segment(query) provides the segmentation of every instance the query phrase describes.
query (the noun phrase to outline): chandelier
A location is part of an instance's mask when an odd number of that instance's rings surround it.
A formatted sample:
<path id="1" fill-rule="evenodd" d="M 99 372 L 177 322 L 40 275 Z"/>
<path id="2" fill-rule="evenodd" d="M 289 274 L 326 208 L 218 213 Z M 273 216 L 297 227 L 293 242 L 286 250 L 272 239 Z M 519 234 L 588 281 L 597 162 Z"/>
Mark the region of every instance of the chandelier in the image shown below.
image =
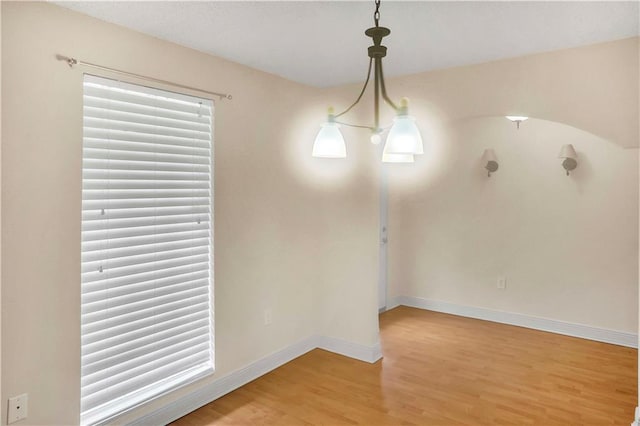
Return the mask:
<path id="1" fill-rule="evenodd" d="M 408 112 L 408 99 L 403 97 L 398 106 L 387 95 L 383 73 L 382 60 L 386 55 L 388 49 L 381 44 L 384 37 L 390 35 L 390 29 L 379 26 L 380 12 L 380 0 L 375 0 L 374 26 L 365 31 L 365 35 L 373 39 L 373 45 L 368 48 L 369 64 L 366 78 L 363 88 L 355 101 L 345 110 L 336 115 L 333 108 L 329 106 L 327 122 L 323 123 L 314 142 L 312 156 L 324 158 L 346 158 L 346 147 L 344 138 L 340 130 L 340 125 L 368 129 L 371 133 L 371 142 L 378 145 L 382 140 L 384 133 L 388 130 L 382 156 L 382 162 L 410 163 L 414 161 L 414 155 L 423 154 L 423 145 L 421 136 L 414 119 Z M 357 125 L 339 121 L 338 118 L 349 112 L 354 106 L 358 104 L 365 92 L 369 83 L 372 69 L 374 77 L 374 123 L 370 126 Z M 391 126 L 381 129 L 379 122 L 380 97 L 395 111 L 396 115 Z"/>

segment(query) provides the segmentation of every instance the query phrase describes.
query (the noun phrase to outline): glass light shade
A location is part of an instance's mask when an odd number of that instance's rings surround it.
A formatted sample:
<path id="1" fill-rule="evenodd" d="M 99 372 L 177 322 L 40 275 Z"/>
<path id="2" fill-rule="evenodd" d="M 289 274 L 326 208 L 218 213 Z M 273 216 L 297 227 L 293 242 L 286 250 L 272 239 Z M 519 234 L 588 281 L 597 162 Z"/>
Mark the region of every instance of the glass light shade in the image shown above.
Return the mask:
<path id="1" fill-rule="evenodd" d="M 388 152 L 388 144 L 384 145 L 382 157 L 382 162 L 389 163 L 414 163 L 414 154 L 393 154 Z"/>
<path id="2" fill-rule="evenodd" d="M 482 158 L 485 163 L 490 161 L 497 162 L 497 158 L 494 150 L 492 149 L 485 149 Z"/>
<path id="3" fill-rule="evenodd" d="M 339 129 L 339 125 L 334 122 L 324 122 L 314 142 L 312 153 L 312 157 L 329 158 L 346 158 L 346 147 L 344 138 Z"/>
<path id="4" fill-rule="evenodd" d="M 405 115 L 399 115 L 394 118 L 394 123 L 389 132 L 385 146 L 385 150 L 389 154 L 414 154 L 418 155 L 424 153 L 422 138 L 420 133 L 415 123 L 415 119 L 411 116 Z"/>

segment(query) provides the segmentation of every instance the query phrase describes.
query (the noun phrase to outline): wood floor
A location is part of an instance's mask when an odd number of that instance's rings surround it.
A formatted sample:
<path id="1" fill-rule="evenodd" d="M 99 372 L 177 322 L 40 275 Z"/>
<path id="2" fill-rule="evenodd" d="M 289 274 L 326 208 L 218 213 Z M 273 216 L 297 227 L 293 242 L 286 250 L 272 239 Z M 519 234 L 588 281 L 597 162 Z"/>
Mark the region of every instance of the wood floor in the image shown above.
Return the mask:
<path id="1" fill-rule="evenodd" d="M 501 425 L 588 425 L 631 424 L 637 397 L 637 350 L 506 325 L 403 307 L 399 307 L 380 315 L 381 340 L 384 359 L 374 364 L 369 364 L 317 349 L 178 420 L 174 425 L 296 425 L 303 424 L 326 425 Z"/>

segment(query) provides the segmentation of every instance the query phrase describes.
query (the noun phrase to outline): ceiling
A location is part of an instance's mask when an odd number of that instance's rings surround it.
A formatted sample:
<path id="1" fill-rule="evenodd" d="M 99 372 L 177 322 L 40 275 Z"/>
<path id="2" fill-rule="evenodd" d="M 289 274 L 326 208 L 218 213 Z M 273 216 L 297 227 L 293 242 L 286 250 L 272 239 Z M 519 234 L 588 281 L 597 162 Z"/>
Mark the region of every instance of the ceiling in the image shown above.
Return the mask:
<path id="1" fill-rule="evenodd" d="M 309 85 L 324 87 L 356 82 L 364 80 L 368 60 L 366 49 L 371 40 L 362 33 L 373 24 L 374 1 L 303 1 L 289 2 L 255 1 L 129 1 L 123 2 L 113 1 L 57 2 L 58 5 L 144 33 Z M 386 0 L 382 2 L 380 25 L 389 27 L 393 32 L 383 43 L 390 49 L 385 63 L 385 75 L 393 76 L 496 60 L 635 36 L 639 34 L 639 5 L 638 1 L 568 2 L 475 2 L 457 1 L 435 2 L 410 2 Z"/>

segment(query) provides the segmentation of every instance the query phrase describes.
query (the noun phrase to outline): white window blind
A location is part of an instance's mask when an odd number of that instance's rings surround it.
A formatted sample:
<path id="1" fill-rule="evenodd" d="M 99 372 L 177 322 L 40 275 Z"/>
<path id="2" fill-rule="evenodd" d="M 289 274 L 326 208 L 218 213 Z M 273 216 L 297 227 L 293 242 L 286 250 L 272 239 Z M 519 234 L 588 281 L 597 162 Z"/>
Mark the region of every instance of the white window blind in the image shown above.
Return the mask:
<path id="1" fill-rule="evenodd" d="M 212 101 L 86 75 L 84 82 L 81 309 L 81 423 L 86 424 L 102 423 L 131 408 L 212 372 L 213 368 L 212 288 Z"/>

